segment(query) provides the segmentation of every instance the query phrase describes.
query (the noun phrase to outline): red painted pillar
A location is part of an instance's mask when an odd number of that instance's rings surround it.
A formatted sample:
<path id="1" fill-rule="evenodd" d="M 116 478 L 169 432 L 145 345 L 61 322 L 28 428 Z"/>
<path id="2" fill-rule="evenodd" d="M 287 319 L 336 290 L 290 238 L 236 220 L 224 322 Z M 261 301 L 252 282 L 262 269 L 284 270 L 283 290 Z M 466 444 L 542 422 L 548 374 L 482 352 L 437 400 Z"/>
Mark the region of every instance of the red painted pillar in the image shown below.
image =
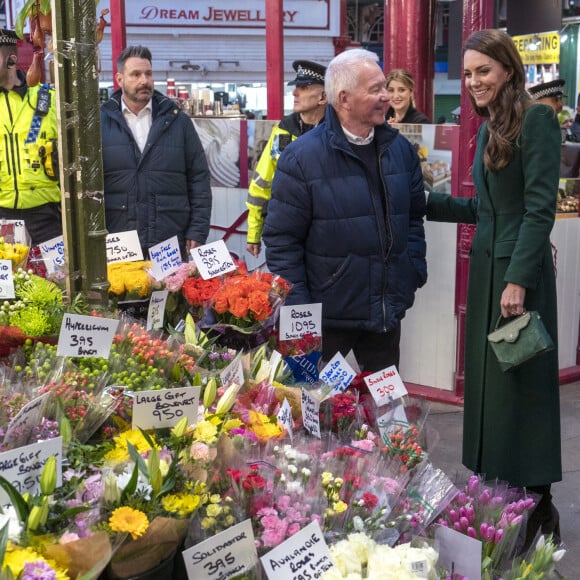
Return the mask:
<path id="1" fill-rule="evenodd" d="M 434 84 L 435 4 L 435 0 L 385 0 L 384 67 L 385 74 L 395 68 L 402 68 L 408 70 L 413 76 L 415 80 L 415 99 L 416 107 L 432 119 L 434 106 L 433 92 Z"/>
<path id="2" fill-rule="evenodd" d="M 110 0 L 111 37 L 112 45 L 112 64 L 114 88 L 117 89 L 118 85 L 116 81 L 117 65 L 116 66 L 117 58 L 126 46 L 126 29 L 125 6 L 125 0 Z"/>
<path id="3" fill-rule="evenodd" d="M 471 243 L 475 230 L 475 226 L 467 224 L 459 224 L 457 236 L 456 281 L 455 309 L 457 320 L 457 352 L 456 371 L 454 379 L 454 386 L 455 394 L 459 396 L 463 395 L 464 389 L 464 373 L 465 317 L 469 260 L 469 254 Z M 471 176 L 471 171 L 476 143 L 476 135 L 481 119 L 472 111 L 470 101 L 462 83 L 460 106 L 461 110 L 460 123 L 460 141 L 458 165 L 460 186 L 459 191 L 454 194 L 460 197 L 474 197 L 475 191 Z M 473 31 L 493 27 L 494 17 L 494 0 L 463 0 L 463 29 L 462 36 L 464 41 Z"/>
<path id="4" fill-rule="evenodd" d="M 284 110 L 283 104 L 284 62 L 283 31 L 283 0 L 268 0 L 266 3 L 266 74 L 267 96 L 267 119 L 278 120 L 282 118 Z"/>

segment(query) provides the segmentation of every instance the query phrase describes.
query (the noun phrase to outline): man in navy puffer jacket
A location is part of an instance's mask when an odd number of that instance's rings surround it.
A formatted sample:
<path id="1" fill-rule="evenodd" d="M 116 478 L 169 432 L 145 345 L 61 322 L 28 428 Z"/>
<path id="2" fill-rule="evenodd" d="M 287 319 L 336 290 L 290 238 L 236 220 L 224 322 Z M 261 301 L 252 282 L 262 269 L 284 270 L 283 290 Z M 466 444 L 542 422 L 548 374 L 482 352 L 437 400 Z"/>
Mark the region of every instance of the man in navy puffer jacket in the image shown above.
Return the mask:
<path id="1" fill-rule="evenodd" d="M 376 371 L 399 362 L 400 321 L 414 301 L 415 291 L 427 281 L 426 248 L 423 222 L 425 198 L 420 161 L 411 143 L 383 120 L 388 96 L 384 75 L 373 52 L 354 48 L 333 58 L 327 69 L 325 88 L 329 102 L 323 123 L 286 148 L 279 160 L 263 236 L 269 270 L 289 280 L 293 287 L 285 304 L 322 303 L 323 359 L 327 361 L 338 351 L 345 355 L 352 349 L 364 371 Z"/>
<path id="2" fill-rule="evenodd" d="M 185 258 L 187 250 L 205 243 L 209 232 L 212 199 L 209 170 L 201 142 L 189 117 L 170 99 L 154 90 L 151 53 L 146 47 L 134 46 L 125 48 L 117 60 L 118 72 L 116 77 L 121 89 L 102 105 L 101 114 L 106 225 L 109 233 L 137 230 L 145 256 L 149 248 L 176 235 Z"/>

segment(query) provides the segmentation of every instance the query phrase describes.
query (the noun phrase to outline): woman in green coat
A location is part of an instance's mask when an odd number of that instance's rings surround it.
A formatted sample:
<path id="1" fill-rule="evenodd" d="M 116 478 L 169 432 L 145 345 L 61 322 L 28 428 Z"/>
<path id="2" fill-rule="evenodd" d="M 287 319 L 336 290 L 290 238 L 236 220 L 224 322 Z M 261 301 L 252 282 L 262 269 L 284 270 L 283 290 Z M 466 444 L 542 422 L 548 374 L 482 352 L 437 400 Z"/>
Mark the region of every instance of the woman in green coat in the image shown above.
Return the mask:
<path id="1" fill-rule="evenodd" d="M 426 218 L 437 221 L 476 223 L 476 232 L 471 246 L 466 319 L 463 464 L 490 479 L 499 479 L 542 496 L 528 524 L 528 535 L 532 541 L 540 526 L 543 533 L 559 532 L 557 511 L 551 502 L 550 484 L 561 480 L 560 412 L 557 349 L 530 361 L 514 371 L 503 373 L 486 340 L 500 316 L 507 318 L 529 311 L 538 311 L 553 341 L 557 345 L 557 318 L 555 272 L 549 236 L 555 219 L 561 139 L 560 129 L 554 110 L 544 105 L 535 105 L 526 91 L 522 61 L 510 37 L 499 30 L 481 30 L 467 38 L 463 51 L 465 85 L 475 113 L 488 119 L 479 129 L 472 173 L 476 198 L 453 198 L 446 194 L 430 193 Z"/>

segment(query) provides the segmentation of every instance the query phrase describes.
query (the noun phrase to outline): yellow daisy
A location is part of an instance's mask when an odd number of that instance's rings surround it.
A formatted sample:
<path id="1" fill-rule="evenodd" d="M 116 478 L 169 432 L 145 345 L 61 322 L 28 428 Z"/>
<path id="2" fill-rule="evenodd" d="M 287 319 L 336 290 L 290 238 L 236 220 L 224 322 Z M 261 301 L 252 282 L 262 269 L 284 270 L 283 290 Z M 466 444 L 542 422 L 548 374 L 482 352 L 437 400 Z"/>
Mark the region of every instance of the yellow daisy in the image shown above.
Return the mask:
<path id="1" fill-rule="evenodd" d="M 109 520 L 109 526 L 113 531 L 130 533 L 134 540 L 140 537 L 147 531 L 149 524 L 148 518 L 142 511 L 134 509 L 130 507 L 124 506 L 114 510 Z"/>

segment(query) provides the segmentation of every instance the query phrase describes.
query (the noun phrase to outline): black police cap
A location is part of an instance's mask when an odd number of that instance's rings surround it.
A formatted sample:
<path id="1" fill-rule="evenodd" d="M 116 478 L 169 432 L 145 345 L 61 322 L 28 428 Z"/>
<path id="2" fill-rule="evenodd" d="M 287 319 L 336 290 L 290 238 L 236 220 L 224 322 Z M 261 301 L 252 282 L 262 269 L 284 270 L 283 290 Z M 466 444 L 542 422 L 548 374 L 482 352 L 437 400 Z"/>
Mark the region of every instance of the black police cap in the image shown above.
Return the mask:
<path id="1" fill-rule="evenodd" d="M 288 85 L 304 86 L 314 84 L 319 84 L 324 85 L 324 80 L 326 69 L 326 67 L 314 62 L 306 60 L 298 60 L 293 62 L 293 67 L 297 74 L 296 78 L 288 83 Z"/>

